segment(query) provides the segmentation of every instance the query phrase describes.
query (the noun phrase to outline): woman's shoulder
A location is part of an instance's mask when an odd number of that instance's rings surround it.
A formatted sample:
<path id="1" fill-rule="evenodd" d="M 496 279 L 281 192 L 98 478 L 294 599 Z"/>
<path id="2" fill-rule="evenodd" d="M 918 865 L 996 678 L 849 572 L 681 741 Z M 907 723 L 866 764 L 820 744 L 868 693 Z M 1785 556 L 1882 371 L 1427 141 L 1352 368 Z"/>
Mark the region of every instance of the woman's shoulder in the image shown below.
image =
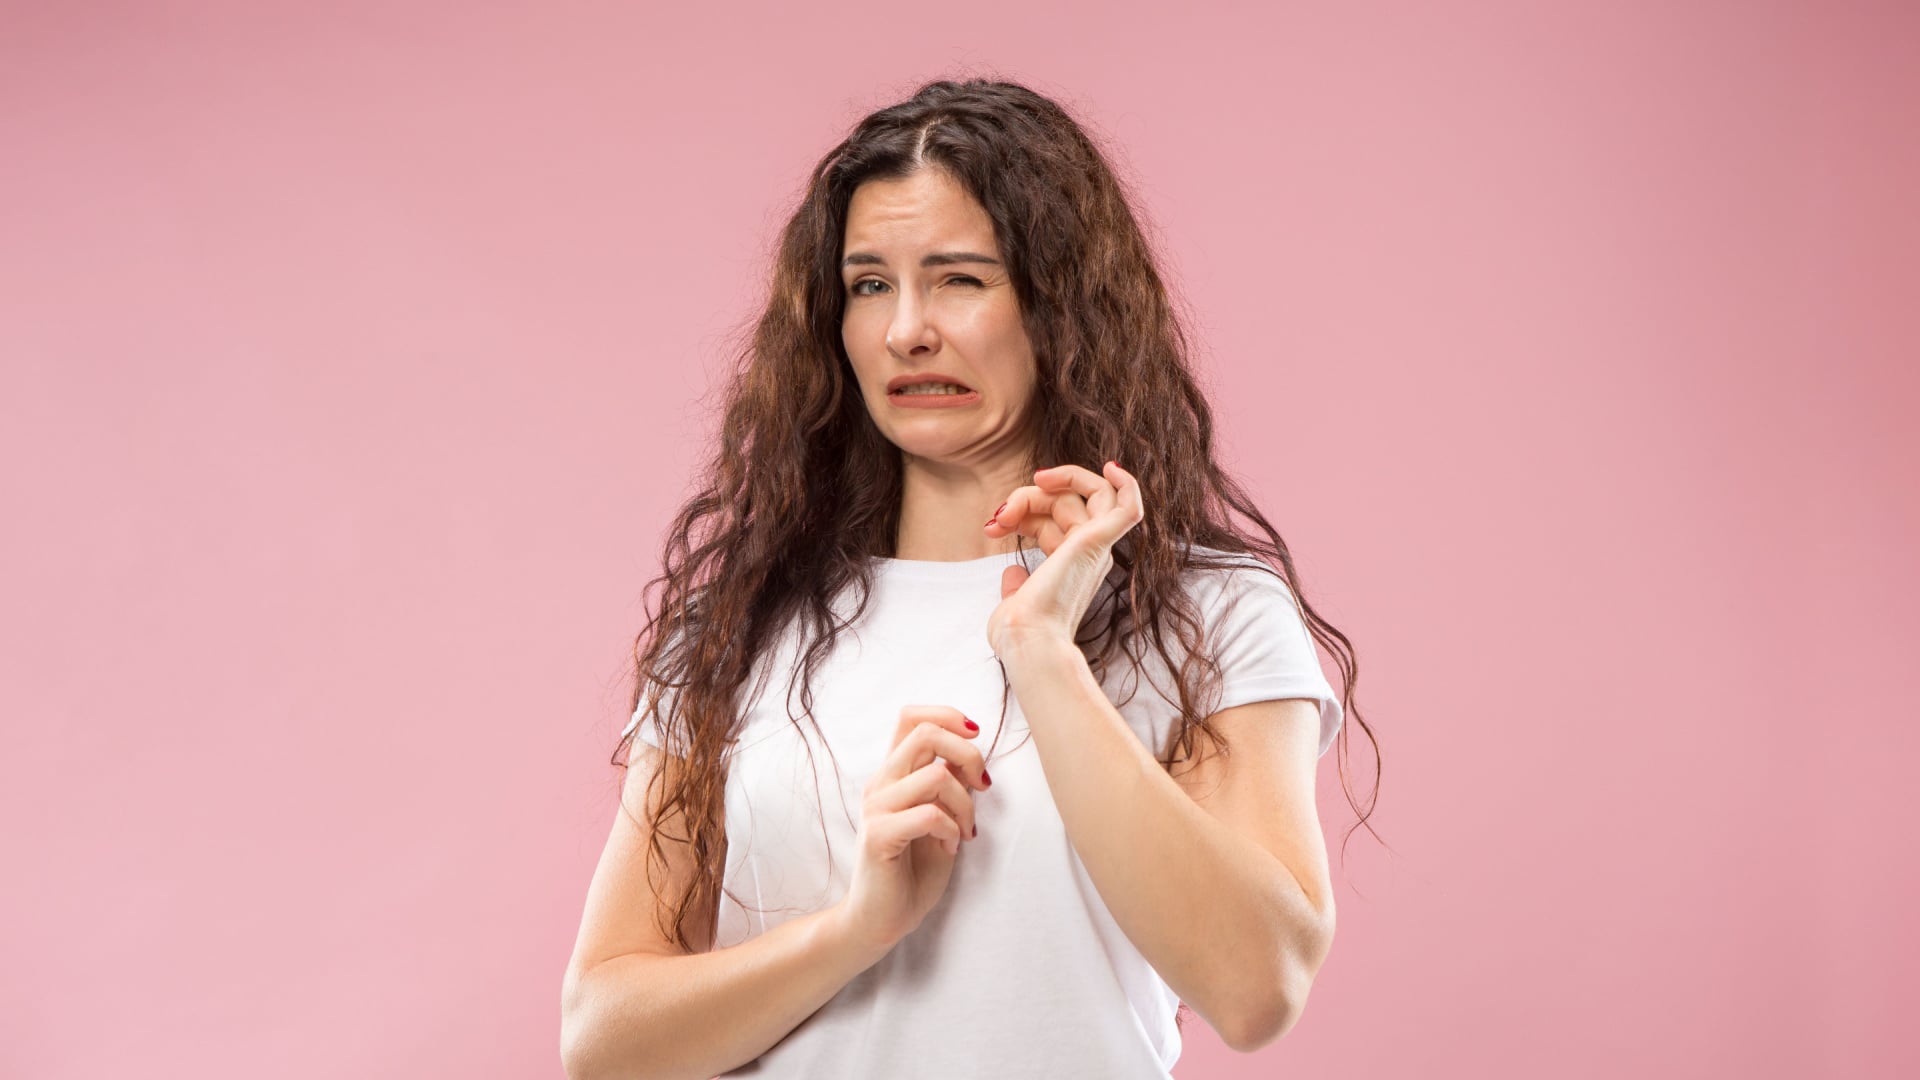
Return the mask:
<path id="1" fill-rule="evenodd" d="M 1279 570 L 1255 553 L 1230 551 L 1196 544 L 1187 546 L 1188 557 L 1181 574 L 1183 584 L 1189 589 L 1211 595 L 1226 591 L 1280 591 L 1291 595 Z"/>

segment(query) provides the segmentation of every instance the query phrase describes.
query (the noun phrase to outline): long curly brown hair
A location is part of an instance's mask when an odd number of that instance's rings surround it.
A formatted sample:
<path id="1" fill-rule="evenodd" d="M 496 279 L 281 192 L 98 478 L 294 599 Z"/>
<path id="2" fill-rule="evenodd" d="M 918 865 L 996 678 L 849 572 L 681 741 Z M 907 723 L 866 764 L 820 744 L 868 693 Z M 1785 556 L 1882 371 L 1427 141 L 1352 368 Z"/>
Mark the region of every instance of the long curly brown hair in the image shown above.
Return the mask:
<path id="1" fill-rule="evenodd" d="M 699 491 L 681 507 L 668 534 L 662 572 L 644 587 L 647 624 L 635 641 L 631 712 L 645 705 L 668 754 L 654 780 L 647 877 L 666 866 L 663 843 L 686 844 L 699 873 L 685 896 L 663 897 L 661 930 L 688 952 L 704 950 L 711 927 L 689 927 L 690 912 L 714 912 L 724 883 L 724 785 L 739 726 L 741 692 L 759 658 L 793 619 L 802 620 L 801 710 L 812 720 L 811 678 L 839 633 L 864 611 L 873 582 L 872 556 L 893 557 L 902 495 L 902 455 L 877 429 L 863 401 L 840 335 L 845 294 L 839 264 L 849 203 L 858 185 L 937 167 L 955 179 L 990 215 L 1038 366 L 1034 465 L 1118 461 L 1136 476 L 1146 496 L 1146 517 L 1116 544 L 1107 602 L 1094 604 L 1077 637 L 1097 676 L 1118 646 L 1137 661 L 1147 639 L 1178 678 L 1180 720 L 1156 755 L 1165 768 L 1192 758 L 1197 736 L 1227 746 L 1194 705 L 1219 682 L 1218 667 L 1198 648 L 1203 624 L 1180 579 L 1185 570 L 1232 566 L 1193 549 L 1209 548 L 1277 563 L 1315 639 L 1337 659 L 1346 714 L 1374 739 L 1353 700 L 1358 664 L 1348 639 L 1308 605 L 1287 545 L 1215 459 L 1212 415 L 1189 367 L 1187 337 L 1122 183 L 1086 133 L 1056 102 L 1014 82 L 974 80 L 927 82 L 910 99 L 869 114 L 813 168 L 803 199 L 781 233 L 765 307 L 725 389 L 724 419 Z M 839 619 L 832 599 L 850 585 L 859 601 L 852 618 Z M 682 814 L 687 836 L 668 836 L 664 820 Z M 612 763 L 625 767 L 632 733 L 622 738 Z M 1347 787 L 1346 724 L 1337 758 Z M 1182 645 L 1177 665 L 1165 642 L 1170 630 Z M 1236 510 L 1265 536 L 1234 527 Z"/>

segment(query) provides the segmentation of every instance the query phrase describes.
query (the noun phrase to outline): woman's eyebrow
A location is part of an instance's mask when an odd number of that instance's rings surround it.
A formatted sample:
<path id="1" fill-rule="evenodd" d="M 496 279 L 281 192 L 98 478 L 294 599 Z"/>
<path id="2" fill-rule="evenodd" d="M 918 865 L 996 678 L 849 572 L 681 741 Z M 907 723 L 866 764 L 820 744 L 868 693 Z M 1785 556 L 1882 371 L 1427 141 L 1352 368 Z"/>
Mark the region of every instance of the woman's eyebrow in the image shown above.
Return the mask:
<path id="1" fill-rule="evenodd" d="M 926 267 L 964 263 L 974 263 L 998 266 L 1002 265 L 1001 261 L 982 254 L 967 252 L 942 252 L 929 254 L 922 259 L 920 265 Z M 846 256 L 841 263 L 842 268 L 857 265 L 885 265 L 885 260 L 878 255 L 865 252 L 856 252 Z"/>

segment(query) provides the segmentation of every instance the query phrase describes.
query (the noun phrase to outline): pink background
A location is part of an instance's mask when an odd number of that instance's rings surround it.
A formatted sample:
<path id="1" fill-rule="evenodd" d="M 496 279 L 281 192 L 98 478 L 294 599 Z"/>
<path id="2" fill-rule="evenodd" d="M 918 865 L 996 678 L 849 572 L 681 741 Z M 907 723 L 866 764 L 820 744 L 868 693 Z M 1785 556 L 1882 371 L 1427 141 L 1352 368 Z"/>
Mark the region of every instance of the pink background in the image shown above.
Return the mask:
<path id="1" fill-rule="evenodd" d="M 712 423 L 701 397 L 761 290 L 766 252 L 810 165 L 860 115 L 946 73 L 1004 74 L 1062 98 L 1110 143 L 1193 310 L 1231 460 L 1299 556 L 1310 598 L 1360 646 L 1359 705 L 1385 744 L 1379 845 L 1362 830 L 1336 864 L 1341 932 L 1299 1027 L 1260 1054 L 1241 1057 L 1192 1024 L 1180 1077 L 1914 1076 L 1920 1052 L 1894 1033 L 1920 1003 L 1909 770 L 1915 758 L 1916 359 L 1920 359 L 1920 18 L 1909 4 L 1714 4 L 1210 5 L 1149 13 L 1007 5 L 344 5 L 10 4 L 0 20 L 0 556 L 6 567 L 0 796 L 0 1076 L 558 1077 L 558 985 L 614 806 L 624 661 L 662 535 Z M 1354 821 L 1330 753 L 1319 794 L 1334 847 Z M 1364 798 L 1372 750 L 1351 726 L 1352 776 Z"/>

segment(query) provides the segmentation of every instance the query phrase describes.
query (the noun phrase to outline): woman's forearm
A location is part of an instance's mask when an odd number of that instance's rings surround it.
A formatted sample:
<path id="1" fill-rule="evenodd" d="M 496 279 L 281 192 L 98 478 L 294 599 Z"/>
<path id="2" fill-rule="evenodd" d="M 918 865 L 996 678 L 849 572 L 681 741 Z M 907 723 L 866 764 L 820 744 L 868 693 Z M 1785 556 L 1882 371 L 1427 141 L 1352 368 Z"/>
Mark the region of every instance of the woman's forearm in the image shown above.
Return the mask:
<path id="1" fill-rule="evenodd" d="M 888 949 L 846 924 L 843 906 L 837 905 L 796 918 L 735 946 L 687 955 L 630 954 L 603 961 L 576 977 L 569 975 L 564 994 L 561 1052 L 564 1070 L 570 1080 L 705 1080 L 758 1058 L 814 1013 L 851 980 L 887 954 Z"/>
<path id="2" fill-rule="evenodd" d="M 1284 862 L 1199 807 L 1165 771 L 1111 703 L 1074 642 L 1041 637 L 1009 645 L 1000 655 L 1033 735 L 1042 767 L 1072 846 L 1117 924 L 1167 984 L 1235 1049 L 1258 1045 L 1282 1033 L 1301 1003 L 1298 988 L 1310 980 L 1327 948 L 1326 922 Z"/>

